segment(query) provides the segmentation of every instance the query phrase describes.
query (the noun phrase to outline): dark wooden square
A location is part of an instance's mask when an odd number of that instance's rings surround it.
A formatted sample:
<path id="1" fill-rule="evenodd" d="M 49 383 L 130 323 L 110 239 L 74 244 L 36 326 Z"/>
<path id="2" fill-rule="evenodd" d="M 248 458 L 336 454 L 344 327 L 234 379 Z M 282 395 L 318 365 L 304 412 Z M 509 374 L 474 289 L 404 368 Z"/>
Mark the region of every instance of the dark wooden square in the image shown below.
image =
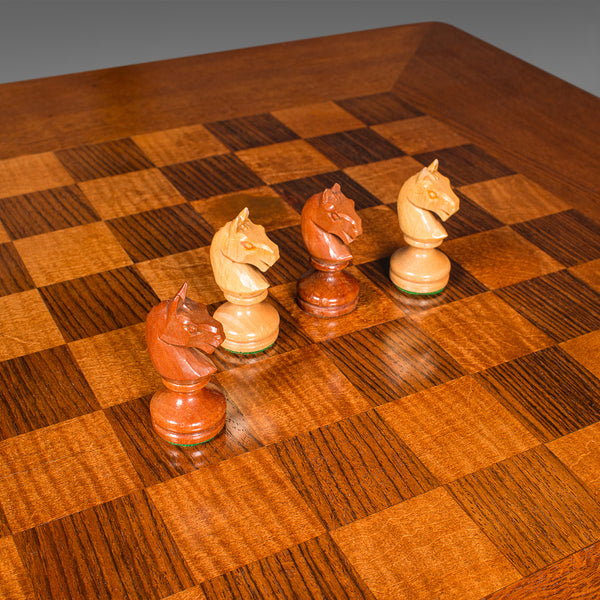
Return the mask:
<path id="1" fill-rule="evenodd" d="M 438 485 L 437 481 L 404 443 L 386 424 L 375 411 L 369 411 L 279 443 L 271 447 L 271 453 L 284 467 L 295 486 L 307 503 L 329 529 L 340 527 L 432 489 Z"/>
<path id="2" fill-rule="evenodd" d="M 53 348 L 0 363 L 0 440 L 58 423 L 99 409 L 99 404 L 66 345 Z"/>
<path id="3" fill-rule="evenodd" d="M 231 150 L 235 151 L 297 139 L 300 137 L 272 115 L 268 113 L 255 115 L 205 124 L 205 127 Z"/>
<path id="4" fill-rule="evenodd" d="M 126 267 L 40 288 L 40 292 L 66 341 L 70 342 L 144 321 L 149 310 L 160 301 L 150 287 L 132 267 Z"/>
<path id="5" fill-rule="evenodd" d="M 471 201 L 458 191 L 455 191 L 460 199 L 460 206 L 459 211 L 450 217 L 443 225 L 448 234 L 448 238 L 452 239 L 504 226 L 503 223 L 475 203 Z"/>
<path id="6" fill-rule="evenodd" d="M 422 154 L 414 155 L 415 159 L 427 166 L 437 158 L 439 162 L 439 169 L 442 174 L 450 179 L 451 185 L 456 186 L 465 185 L 513 174 L 514 171 L 477 146 L 469 144 L 451 148 L 438 150 L 434 152 L 427 152 Z"/>
<path id="7" fill-rule="evenodd" d="M 236 156 L 232 154 L 225 154 L 163 167 L 161 171 L 184 197 L 190 201 L 245 189 L 263 186 L 264 182 Z"/>
<path id="8" fill-rule="evenodd" d="M 393 121 L 405 119 L 423 115 L 424 114 L 404 101 L 392 92 L 375 94 L 342 100 L 337 100 L 337 104 L 368 125 L 373 125 Z"/>
<path id="9" fill-rule="evenodd" d="M 279 247 L 280 259 L 266 272 L 266 277 L 272 285 L 277 285 L 297 280 L 299 277 L 309 269 L 309 255 L 305 247 L 301 232 L 300 226 L 293 226 L 269 232 L 269 238 Z"/>
<path id="10" fill-rule="evenodd" d="M 595 423 L 600 420 L 600 381 L 576 361 L 556 346 L 495 366 L 475 376 L 495 394 L 503 405 L 508 409 L 533 433 L 541 440 L 548 441 Z"/>
<path id="11" fill-rule="evenodd" d="M 153 167 L 151 161 L 146 157 L 138 146 L 129 137 L 124 139 L 82 146 L 74 148 L 56 151 L 55 154 L 60 161 L 76 181 L 83 181 L 125 173 Z"/>
<path id="12" fill-rule="evenodd" d="M 131 600 L 159 600 L 192 586 L 194 582 L 185 561 L 159 513 L 143 492 L 138 492 L 17 534 L 13 537 L 22 558 L 36 586 L 37 597 L 44 600 L 71 600 L 75 598 L 93 598 L 97 600 L 124 598 Z"/>
<path id="13" fill-rule="evenodd" d="M 77 186 L 67 186 L 8 198 L 0 199 L 0 209 L 2 223 L 12 239 L 17 239 L 93 222 L 99 220 L 98 215 Z"/>
<path id="14" fill-rule="evenodd" d="M 210 245 L 215 230 L 187 203 L 129 215 L 108 221 L 108 225 L 121 245 L 126 251 L 133 261 L 138 262 L 148 260 L 182 252 L 204 246 Z"/>
<path id="15" fill-rule="evenodd" d="M 404 156 L 404 152 L 371 129 L 365 128 L 345 132 L 335 133 L 306 140 L 315 148 L 342 169 L 356 165 L 369 163 Z"/>
<path id="16" fill-rule="evenodd" d="M 0 296 L 4 296 L 34 288 L 35 285 L 20 256 L 12 242 L 0 244 Z"/>
<path id="17" fill-rule="evenodd" d="M 322 343 L 323 347 L 332 358 L 337 366 L 373 406 L 388 402 L 424 389 L 435 386 L 463 375 L 464 371 L 442 348 L 406 320 L 402 319 L 384 323 Z"/>
<path id="18" fill-rule="evenodd" d="M 509 286 L 496 291 L 498 295 L 516 310 L 557 341 L 564 341 L 600 328 L 600 294 L 594 291 L 567 271 L 560 271 Z"/>
<path id="19" fill-rule="evenodd" d="M 585 262 L 600 258 L 600 226 L 575 210 L 569 210 L 528 221 L 512 225 L 512 228 L 554 258 L 569 267 Z"/>

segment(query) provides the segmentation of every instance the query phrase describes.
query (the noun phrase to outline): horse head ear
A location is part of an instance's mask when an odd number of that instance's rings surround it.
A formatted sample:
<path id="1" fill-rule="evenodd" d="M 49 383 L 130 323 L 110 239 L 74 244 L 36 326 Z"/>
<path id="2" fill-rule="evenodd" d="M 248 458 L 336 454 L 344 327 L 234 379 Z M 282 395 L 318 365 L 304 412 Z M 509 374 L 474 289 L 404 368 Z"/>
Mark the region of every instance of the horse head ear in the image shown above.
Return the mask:
<path id="1" fill-rule="evenodd" d="M 339 184 L 335 184 L 331 189 L 325 189 L 321 196 L 320 201 L 320 205 L 328 212 L 332 212 L 335 208 L 335 198 L 334 194 L 340 190 Z"/>
<path id="2" fill-rule="evenodd" d="M 178 301 L 184 302 L 186 298 L 187 290 L 187 285 L 188 285 L 187 281 L 183 283 L 183 284 L 179 291 L 175 295 L 174 299 L 178 299 Z"/>
<path id="3" fill-rule="evenodd" d="M 438 170 L 439 162 L 437 158 L 427 167 L 427 169 L 431 174 L 436 173 Z"/>
<path id="4" fill-rule="evenodd" d="M 237 232 L 244 222 L 248 220 L 249 216 L 249 210 L 246 206 L 231 222 L 230 227 L 230 234 Z"/>
<path id="5" fill-rule="evenodd" d="M 175 295 L 168 303 L 167 318 L 167 322 L 174 317 L 179 307 L 184 304 L 186 298 L 187 288 L 187 282 L 185 282 L 180 289 Z"/>
<path id="6" fill-rule="evenodd" d="M 419 172 L 417 176 L 417 183 L 420 183 L 427 178 L 427 176 L 431 173 L 427 167 L 423 167 Z"/>

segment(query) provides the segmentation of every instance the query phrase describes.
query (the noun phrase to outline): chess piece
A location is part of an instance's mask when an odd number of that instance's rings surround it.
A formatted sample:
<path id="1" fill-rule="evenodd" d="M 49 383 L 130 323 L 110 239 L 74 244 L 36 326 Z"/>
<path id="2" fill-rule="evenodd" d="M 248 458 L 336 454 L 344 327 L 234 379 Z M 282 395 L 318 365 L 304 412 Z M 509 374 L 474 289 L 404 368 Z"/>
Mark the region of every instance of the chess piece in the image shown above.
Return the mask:
<path id="1" fill-rule="evenodd" d="M 151 419 L 155 430 L 162 438 L 173 444 L 188 446 L 208 441 L 216 436 L 225 424 L 226 410 L 226 398 L 217 387 L 209 382 L 211 375 L 218 369 L 206 354 L 210 354 L 225 340 L 221 324 L 210 316 L 205 306 L 186 297 L 187 282 L 173 298 L 162 302 L 149 312 L 146 322 L 146 335 L 148 348 L 153 364 L 161 376 L 165 387 L 155 393 L 150 402 Z"/>
<path id="2" fill-rule="evenodd" d="M 390 259 L 390 279 L 402 291 L 412 294 L 430 295 L 440 293 L 448 284 L 450 269 L 450 259 L 437 248 L 447 236 L 447 232 L 434 215 L 445 221 L 459 209 L 459 199 L 451 188 L 449 180 L 438 171 L 438 161 L 436 158 L 430 165 L 408 179 L 401 188 L 397 202 L 398 219 L 405 240 L 408 245 L 397 250 Z"/>
<path id="3" fill-rule="evenodd" d="M 217 284 L 223 292 L 227 301 L 215 311 L 214 316 L 224 326 L 225 338 L 222 347 L 233 353 L 256 353 L 266 350 L 274 344 L 279 334 L 279 313 L 274 306 L 265 301 L 268 294 L 269 283 L 262 274 L 279 259 L 279 249 L 267 236 L 263 226 L 254 224 L 249 218 L 248 208 L 244 208 L 236 218 L 222 227 L 214 236 L 211 244 L 210 255 L 214 276 Z"/>
<path id="4" fill-rule="evenodd" d="M 310 255 L 310 264 L 312 269 L 300 278 L 297 285 L 297 302 L 304 311 L 319 317 L 334 317 L 347 314 L 354 310 L 358 302 L 359 286 L 357 279 L 352 275 L 343 271 L 353 257 L 348 246 L 362 231 L 361 219 L 355 211 L 354 203 L 342 193 L 338 183 L 331 188 L 312 196 L 304 205 L 301 216 L 301 227 L 304 243 Z"/>

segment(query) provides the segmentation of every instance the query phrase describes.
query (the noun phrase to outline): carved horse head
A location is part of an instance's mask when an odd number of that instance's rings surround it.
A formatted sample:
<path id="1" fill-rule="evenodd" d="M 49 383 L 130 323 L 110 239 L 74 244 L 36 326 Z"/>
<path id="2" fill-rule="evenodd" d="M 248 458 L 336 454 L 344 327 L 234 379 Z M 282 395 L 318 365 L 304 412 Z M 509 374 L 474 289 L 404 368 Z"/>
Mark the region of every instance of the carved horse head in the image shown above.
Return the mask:
<path id="1" fill-rule="evenodd" d="M 211 244 L 210 253 L 212 267 L 216 282 L 222 290 L 243 294 L 266 290 L 269 286 L 268 282 L 256 269 L 264 272 L 279 259 L 279 249 L 267 236 L 263 226 L 254 224 L 249 218 L 248 208 L 244 208 L 237 217 L 220 229 L 215 235 Z"/>
<path id="2" fill-rule="evenodd" d="M 301 226 L 304 243 L 310 255 L 319 260 L 334 262 L 349 261 L 352 255 L 348 246 L 362 231 L 361 219 L 356 213 L 353 201 L 345 196 L 341 191 L 340 186 L 336 183 L 332 187 L 312 196 L 304 205 L 301 216 Z"/>
<path id="3" fill-rule="evenodd" d="M 400 190 L 397 203 L 399 223 L 404 235 L 414 240 L 425 242 L 444 239 L 448 233 L 433 214 L 437 215 L 444 222 L 459 209 L 459 199 L 452 190 L 449 180 L 438 171 L 438 162 L 436 158 L 429 166 L 424 168 L 418 173 L 407 180 Z"/>

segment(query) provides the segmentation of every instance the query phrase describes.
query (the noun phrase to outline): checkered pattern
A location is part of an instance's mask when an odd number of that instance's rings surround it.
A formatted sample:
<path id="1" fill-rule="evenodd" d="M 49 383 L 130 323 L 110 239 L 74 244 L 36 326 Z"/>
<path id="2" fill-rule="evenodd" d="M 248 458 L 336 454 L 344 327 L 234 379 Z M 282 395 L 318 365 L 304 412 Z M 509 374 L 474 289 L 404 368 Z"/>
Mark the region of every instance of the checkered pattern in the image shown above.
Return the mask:
<path id="1" fill-rule="evenodd" d="M 600 226 L 473 144 L 462 135 L 389 93 L 293 108 L 0 161 L 0 598 L 173 598 L 442 598 L 478 600 L 582 551 L 597 557 L 600 532 Z M 217 381 L 229 399 L 226 430 L 208 444 L 190 448 L 171 446 L 152 433 L 147 402 L 160 383 L 145 350 L 143 321 L 151 307 L 189 282 L 189 295 L 214 309 L 224 300 L 212 277 L 208 252 L 213 233 L 246 205 L 280 248 L 281 259 L 268 273 L 271 300 L 281 313 L 281 334 L 274 348 L 250 358 L 216 351 Z M 305 199 L 336 181 L 355 202 L 365 231 L 354 243 L 352 273 L 360 280 L 360 301 L 354 313 L 330 321 L 310 317 L 295 305 L 295 285 L 309 263 L 300 235 L 300 212 Z M 446 224 L 450 235 L 442 247 L 453 263 L 449 287 L 437 297 L 404 296 L 387 279 L 388 257 L 403 242 L 395 214 L 396 195 L 404 180 L 436 158 L 461 197 L 461 210 Z"/>

